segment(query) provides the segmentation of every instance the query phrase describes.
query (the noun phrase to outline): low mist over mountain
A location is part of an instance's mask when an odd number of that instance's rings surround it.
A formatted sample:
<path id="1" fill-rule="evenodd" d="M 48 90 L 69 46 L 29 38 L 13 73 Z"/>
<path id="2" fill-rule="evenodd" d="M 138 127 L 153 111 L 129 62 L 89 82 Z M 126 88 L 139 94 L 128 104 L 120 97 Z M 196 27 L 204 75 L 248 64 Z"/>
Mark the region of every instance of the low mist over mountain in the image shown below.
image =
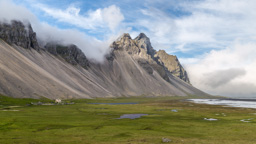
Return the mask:
<path id="1" fill-rule="evenodd" d="M 133 40 L 128 33 L 124 34 L 111 44 L 109 52 L 101 63 L 87 58 L 85 54 L 76 45 L 70 44 L 65 44 L 54 41 L 49 41 L 43 46 L 39 46 L 37 37 L 30 24 L 24 24 L 18 21 L 13 21 L 10 23 L 0 23 L 0 30 L 0 93 L 14 97 L 30 97 L 34 98 L 45 97 L 53 99 L 56 98 L 81 98 L 104 97 L 131 96 L 147 95 L 148 96 L 176 96 L 197 95 L 201 96 L 207 94 L 195 88 L 190 84 L 188 76 L 185 70 L 181 65 L 177 57 L 172 55 L 168 55 L 164 50 L 155 51 L 151 45 L 150 40 L 146 35 L 142 33 Z"/>

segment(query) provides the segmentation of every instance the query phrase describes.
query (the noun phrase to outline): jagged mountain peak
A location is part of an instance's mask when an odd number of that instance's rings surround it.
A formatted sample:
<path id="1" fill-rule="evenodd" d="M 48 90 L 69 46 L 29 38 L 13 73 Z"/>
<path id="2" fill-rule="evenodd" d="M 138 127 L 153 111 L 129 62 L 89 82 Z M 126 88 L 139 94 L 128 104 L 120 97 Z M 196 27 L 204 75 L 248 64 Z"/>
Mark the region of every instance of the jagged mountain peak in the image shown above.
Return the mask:
<path id="1" fill-rule="evenodd" d="M 135 42 L 131 37 L 130 34 L 126 33 L 123 34 L 123 35 L 119 37 L 116 41 L 114 41 L 110 47 L 111 47 L 115 50 L 124 50 L 128 52 L 130 54 L 139 54 L 140 52 L 140 50 Z"/>
<path id="2" fill-rule="evenodd" d="M 149 39 L 144 33 L 140 33 L 135 39 L 136 40 L 146 39 L 149 40 Z"/>
<path id="3" fill-rule="evenodd" d="M 151 55 L 149 56 L 153 57 L 155 53 L 155 51 L 152 46 L 150 40 L 144 33 L 140 33 L 134 40 L 135 40 L 139 48 L 145 49 L 148 55 Z"/>
<path id="4" fill-rule="evenodd" d="M 40 49 L 36 36 L 36 34 L 33 30 L 31 25 L 29 23 L 25 25 L 22 22 L 14 20 L 9 23 L 0 23 L 0 38 L 10 44 L 14 44 L 18 46 L 20 46 L 24 48 L 29 49 L 31 48 L 36 50 L 39 51 Z"/>
<path id="5" fill-rule="evenodd" d="M 132 39 L 129 33 L 125 33 L 121 35 L 116 41 L 117 42 L 118 41 L 127 40 L 128 38 L 128 40 Z"/>
<path id="6" fill-rule="evenodd" d="M 130 39 L 131 39 L 131 37 L 129 33 L 125 33 L 120 37 L 126 37 Z"/>
<path id="7" fill-rule="evenodd" d="M 49 42 L 51 43 L 47 43 L 44 48 L 50 53 L 56 56 L 60 56 L 61 57 L 69 63 L 73 65 L 79 65 L 86 69 L 88 69 L 90 65 L 89 66 L 89 62 L 85 55 L 82 51 L 82 50 L 77 47 L 77 46 L 73 44 L 67 45 L 58 44 L 53 42 Z"/>
<path id="8" fill-rule="evenodd" d="M 129 54 L 138 54 L 145 51 L 145 53 L 151 56 L 152 58 L 155 53 L 155 51 L 151 45 L 150 40 L 144 33 L 140 33 L 135 39 L 132 39 L 129 33 L 125 33 L 119 37 L 111 46 L 112 47 L 115 49 L 121 50 L 125 50 L 128 51 Z M 145 55 L 144 53 L 143 55 Z"/>
<path id="9" fill-rule="evenodd" d="M 144 33 L 140 33 L 135 39 L 131 39 L 130 35 L 127 33 L 125 33 L 117 40 L 112 44 L 112 47 L 117 50 L 123 50 L 127 51 L 130 55 L 139 57 L 141 63 L 142 59 L 152 62 L 150 63 L 152 63 L 161 65 L 162 67 L 175 76 L 179 78 L 188 83 L 190 83 L 187 73 L 180 63 L 176 55 L 170 55 L 163 50 L 156 51 L 152 46 L 150 40 Z M 163 73 L 161 75 L 165 80 L 166 78 L 166 73 L 165 75 L 162 69 L 159 73 Z M 158 70 L 160 70 L 159 67 Z"/>

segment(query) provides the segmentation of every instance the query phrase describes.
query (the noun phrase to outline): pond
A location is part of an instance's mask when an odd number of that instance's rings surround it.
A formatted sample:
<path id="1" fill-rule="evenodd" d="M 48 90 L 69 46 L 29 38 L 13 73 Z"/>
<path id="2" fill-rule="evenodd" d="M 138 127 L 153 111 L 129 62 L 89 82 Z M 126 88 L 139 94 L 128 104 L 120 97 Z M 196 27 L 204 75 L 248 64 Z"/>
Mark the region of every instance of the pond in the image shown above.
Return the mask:
<path id="1" fill-rule="evenodd" d="M 129 119 L 133 119 L 140 118 L 140 117 L 148 115 L 149 114 L 125 114 L 121 116 L 119 117 L 121 118 L 115 118 L 118 119 L 124 119 L 128 118 Z"/>
<path id="2" fill-rule="evenodd" d="M 228 106 L 233 107 L 250 108 L 256 108 L 256 103 L 255 99 L 250 100 L 246 99 L 245 100 L 241 99 L 189 99 L 189 101 L 191 101 L 195 103 L 203 104 L 220 105 Z"/>

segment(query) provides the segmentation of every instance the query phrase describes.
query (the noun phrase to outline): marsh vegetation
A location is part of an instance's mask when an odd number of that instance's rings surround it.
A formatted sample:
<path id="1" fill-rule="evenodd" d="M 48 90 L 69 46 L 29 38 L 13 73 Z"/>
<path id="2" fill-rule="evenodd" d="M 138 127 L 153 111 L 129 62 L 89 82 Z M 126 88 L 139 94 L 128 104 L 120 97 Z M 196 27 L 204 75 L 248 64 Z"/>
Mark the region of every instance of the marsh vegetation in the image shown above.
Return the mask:
<path id="1" fill-rule="evenodd" d="M 72 105 L 33 105 L 27 106 L 26 103 L 35 102 L 40 100 L 28 99 L 14 99 L 0 96 L 0 143 L 77 143 L 135 143 L 161 143 L 163 138 L 171 140 L 170 143 L 203 144 L 214 144 L 218 143 L 233 144 L 239 144 L 243 143 L 250 144 L 256 143 L 255 128 L 256 130 L 256 109 L 250 109 L 226 107 L 213 105 L 197 104 L 182 100 L 190 97 L 164 97 L 153 98 L 145 97 L 118 98 L 98 99 L 93 99 L 71 100 L 76 103 Z M 133 119 L 126 118 L 122 119 L 116 119 L 125 114 L 147 114 L 139 118 Z M 137 104 L 112 105 L 104 104 L 88 104 L 90 103 L 139 103 Z M 204 118 L 210 118 L 219 119 L 216 121 L 208 121 Z M 245 120 L 251 122 L 244 122 L 240 120 Z M 49 100 L 43 100 L 47 102 L 52 102 Z M 10 111 L 2 111 L 7 109 Z"/>

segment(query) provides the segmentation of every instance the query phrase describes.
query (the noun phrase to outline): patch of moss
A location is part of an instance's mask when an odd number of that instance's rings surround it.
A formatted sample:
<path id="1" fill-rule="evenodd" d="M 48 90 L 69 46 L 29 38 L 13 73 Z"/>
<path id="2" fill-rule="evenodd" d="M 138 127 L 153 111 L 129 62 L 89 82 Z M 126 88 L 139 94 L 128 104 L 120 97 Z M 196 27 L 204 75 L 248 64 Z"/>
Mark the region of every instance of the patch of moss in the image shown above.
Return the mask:
<path id="1" fill-rule="evenodd" d="M 5 96 L 0 94 L 0 105 L 5 106 L 15 105 L 24 106 L 31 103 L 31 102 L 35 102 L 35 103 L 40 101 L 43 102 L 53 102 L 52 100 L 42 97 L 40 99 L 24 98 L 14 98 Z"/>

